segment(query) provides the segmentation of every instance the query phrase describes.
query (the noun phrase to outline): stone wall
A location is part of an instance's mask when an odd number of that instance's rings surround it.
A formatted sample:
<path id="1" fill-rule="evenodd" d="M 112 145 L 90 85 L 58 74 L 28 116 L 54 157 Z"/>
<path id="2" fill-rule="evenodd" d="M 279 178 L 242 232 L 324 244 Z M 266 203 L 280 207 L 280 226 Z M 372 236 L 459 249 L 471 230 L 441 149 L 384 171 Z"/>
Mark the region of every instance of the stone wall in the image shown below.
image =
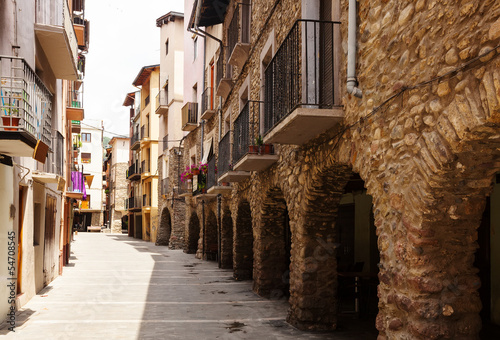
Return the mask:
<path id="1" fill-rule="evenodd" d="M 111 224 L 110 228 L 112 233 L 122 233 L 122 223 L 121 218 L 127 213 L 124 204 L 126 199 L 128 199 L 128 184 L 126 178 L 125 178 L 128 167 L 128 163 L 119 163 L 113 165 L 114 171 L 116 178 L 114 182 L 114 187 L 112 188 L 111 195 L 114 195 L 114 204 L 113 209 L 111 213 Z"/>
<path id="2" fill-rule="evenodd" d="M 341 124 L 301 146 L 274 145 L 280 160 L 266 171 L 255 173 L 246 181 L 235 184 L 232 196 L 223 201 L 222 261 L 228 267 L 228 226 L 232 226 L 232 265 L 236 279 L 254 279 L 254 290 L 261 295 L 272 297 L 290 295 L 288 321 L 300 329 L 329 330 L 337 328 L 337 303 L 336 220 L 341 197 L 352 174 L 359 174 L 369 195 L 373 196 L 373 210 L 380 254 L 378 295 L 379 311 L 376 323 L 380 339 L 476 339 L 481 325 L 478 270 L 473 265 L 477 233 L 486 198 L 491 191 L 493 175 L 499 170 L 500 130 L 500 59 L 496 49 L 500 42 L 500 5 L 493 0 L 456 2 L 421 0 L 399 2 L 382 0 L 358 1 L 358 79 L 363 98 L 356 98 L 346 93 L 347 22 L 348 0 L 340 0 L 340 39 L 335 48 L 340 66 L 338 81 L 345 118 Z M 272 31 L 278 48 L 302 10 L 300 2 L 288 0 L 268 1 L 252 1 L 252 44 L 248 61 L 241 69 L 234 69 L 233 78 L 235 85 L 222 107 L 223 112 L 231 107 L 231 122 L 239 115 L 239 91 L 249 76 L 249 100 L 261 100 L 261 52 Z M 201 203 L 191 197 L 187 202 L 185 227 L 186 251 L 194 252 L 193 245 L 198 241 L 197 256 L 201 258 L 204 218 L 217 211 L 216 200 Z M 284 223 L 281 219 L 287 213 L 291 234 L 289 287 L 284 279 L 287 269 L 282 260 L 286 258 L 281 239 Z M 190 148 L 201 143 L 201 126 L 186 137 L 184 161 L 188 165 Z M 217 114 L 205 124 L 205 135 L 219 127 Z"/>
<path id="3" fill-rule="evenodd" d="M 289 215 L 292 234 L 292 253 L 289 321 L 298 327 L 312 329 L 336 328 L 335 309 L 336 266 L 333 246 L 335 222 L 341 193 L 352 173 L 359 173 L 373 201 L 380 254 L 380 310 L 377 323 L 381 338 L 476 338 L 480 326 L 479 311 L 481 306 L 477 292 L 479 282 L 472 264 L 476 247 L 476 231 L 494 175 L 499 168 L 498 157 L 500 94 L 497 52 L 486 53 L 498 45 L 500 36 L 500 6 L 493 1 L 455 3 L 419 0 L 415 1 L 359 1 L 358 61 L 359 83 L 364 95 L 362 99 L 351 97 L 345 90 L 347 23 L 347 1 L 341 1 L 341 42 L 338 47 L 341 69 L 339 80 L 346 117 L 342 125 L 327 132 L 303 146 L 276 146 L 280 161 L 267 171 L 252 175 L 251 180 L 235 185 L 230 212 L 235 226 L 234 268 L 237 273 L 241 248 L 238 242 L 238 228 L 242 225 L 241 202 L 249 201 L 253 230 L 253 273 L 255 290 L 265 295 L 278 286 L 266 268 L 265 255 L 272 239 L 265 235 L 266 222 L 275 212 L 264 207 L 267 199 L 281 195 Z M 231 105 L 233 122 L 239 113 L 238 92 L 246 78 L 250 75 L 250 100 L 260 100 L 260 53 L 269 33 L 274 29 L 277 47 L 301 12 L 301 5 L 291 1 L 279 1 L 267 25 L 263 27 L 274 4 L 266 1 L 252 1 L 252 46 L 249 59 L 243 69 L 234 71 L 235 86 L 222 110 Z"/>

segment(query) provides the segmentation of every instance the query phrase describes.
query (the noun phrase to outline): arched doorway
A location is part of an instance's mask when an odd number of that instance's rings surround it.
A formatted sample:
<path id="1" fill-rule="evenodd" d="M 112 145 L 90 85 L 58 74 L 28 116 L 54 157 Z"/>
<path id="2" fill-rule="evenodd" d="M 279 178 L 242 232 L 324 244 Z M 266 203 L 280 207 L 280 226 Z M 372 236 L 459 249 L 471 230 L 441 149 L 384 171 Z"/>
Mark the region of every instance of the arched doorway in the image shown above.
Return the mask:
<path id="1" fill-rule="evenodd" d="M 169 246 L 171 234 L 172 232 L 171 220 L 171 216 L 169 210 L 166 208 L 164 208 L 161 214 L 160 221 L 160 226 L 159 231 L 157 236 L 156 245 L 158 245 Z"/>
<path id="2" fill-rule="evenodd" d="M 253 235 L 251 211 L 249 202 L 245 200 L 239 204 L 236 219 L 236 223 L 234 231 L 234 238 L 233 267 L 234 271 L 233 275 L 236 280 L 250 280 L 253 276 Z"/>
<path id="3" fill-rule="evenodd" d="M 337 272 L 337 296 L 339 316 L 338 323 L 340 328 L 350 327 L 353 318 L 359 326 L 359 319 L 364 320 L 364 327 L 367 331 L 376 334 L 375 321 L 378 311 L 378 299 L 377 295 L 378 277 L 378 264 L 380 260 L 377 241 L 376 229 L 374 221 L 372 197 L 366 193 L 365 184 L 358 174 L 354 173 L 346 184 L 341 197 L 335 224 L 335 233 Z"/>
<path id="4" fill-rule="evenodd" d="M 216 261 L 218 252 L 218 244 L 217 219 L 213 211 L 209 211 L 206 221 L 204 233 L 204 259 L 209 260 Z"/>
<path id="5" fill-rule="evenodd" d="M 198 244 L 200 236 L 200 222 L 196 213 L 194 212 L 193 212 L 190 217 L 188 227 L 188 234 L 186 238 L 186 247 L 185 252 L 189 254 L 196 254 L 196 253 L 198 249 Z"/>
<path id="6" fill-rule="evenodd" d="M 229 207 L 224 207 L 223 212 L 221 230 L 221 259 L 220 263 L 222 269 L 229 269 L 233 268 L 233 223 L 231 213 Z"/>
<path id="7" fill-rule="evenodd" d="M 289 283 L 291 242 L 292 242 L 289 216 L 285 200 L 283 194 L 280 189 L 276 188 L 269 192 L 263 204 L 261 223 L 258 233 L 256 248 L 258 249 L 255 262 L 254 291 L 259 295 L 272 298 L 288 298 L 290 289 Z"/>

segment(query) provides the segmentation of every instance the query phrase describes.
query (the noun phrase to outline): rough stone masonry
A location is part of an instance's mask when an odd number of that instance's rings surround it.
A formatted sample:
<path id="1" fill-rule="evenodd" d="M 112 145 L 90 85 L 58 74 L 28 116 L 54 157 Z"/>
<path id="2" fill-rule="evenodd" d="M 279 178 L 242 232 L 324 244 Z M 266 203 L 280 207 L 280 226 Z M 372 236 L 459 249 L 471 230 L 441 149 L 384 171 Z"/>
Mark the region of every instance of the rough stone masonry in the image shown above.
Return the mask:
<path id="1" fill-rule="evenodd" d="M 232 243 L 233 267 L 236 279 L 253 278 L 255 292 L 271 297 L 285 288 L 274 272 L 281 265 L 280 254 L 272 252 L 280 237 L 277 227 L 280 216 L 287 213 L 292 236 L 288 321 L 299 328 L 315 330 L 335 329 L 337 322 L 337 265 L 334 252 L 324 246 L 335 241 L 335 221 L 344 187 L 353 173 L 359 173 L 372 200 L 380 254 L 378 295 L 379 309 L 376 324 L 381 339 L 477 339 L 481 325 L 479 290 L 480 282 L 473 264 L 477 243 L 477 231 L 487 196 L 491 192 L 493 176 L 499 170 L 500 124 L 500 2 L 492 0 L 479 1 L 418 0 L 414 1 L 358 0 L 358 81 L 363 93 L 363 99 L 351 97 L 345 90 L 348 0 L 341 0 L 332 7 L 340 9 L 341 41 L 336 45 L 340 67 L 338 86 L 346 117 L 341 125 L 319 136 L 303 146 L 274 145 L 280 160 L 266 171 L 252 174 L 251 178 L 235 185 L 231 197 L 223 200 L 223 216 L 226 227 L 232 218 L 232 232 L 222 231 L 225 245 Z M 278 48 L 296 19 L 301 18 L 302 4 L 291 0 L 272 1 L 252 0 L 251 54 L 241 69 L 233 69 L 234 88 L 222 106 L 223 113 L 231 107 L 231 122 L 238 116 L 239 90 L 249 76 L 249 96 L 250 100 L 261 100 L 261 54 L 266 41 L 272 33 Z M 186 245 L 191 237 L 192 221 L 202 221 L 201 207 L 189 199 L 186 210 Z M 200 144 L 200 132 L 195 130 L 186 141 L 186 148 Z M 207 122 L 206 132 L 217 128 L 217 114 Z M 216 203 L 206 205 L 205 216 L 216 213 Z M 227 259 L 228 250 L 225 246 L 222 256 Z"/>

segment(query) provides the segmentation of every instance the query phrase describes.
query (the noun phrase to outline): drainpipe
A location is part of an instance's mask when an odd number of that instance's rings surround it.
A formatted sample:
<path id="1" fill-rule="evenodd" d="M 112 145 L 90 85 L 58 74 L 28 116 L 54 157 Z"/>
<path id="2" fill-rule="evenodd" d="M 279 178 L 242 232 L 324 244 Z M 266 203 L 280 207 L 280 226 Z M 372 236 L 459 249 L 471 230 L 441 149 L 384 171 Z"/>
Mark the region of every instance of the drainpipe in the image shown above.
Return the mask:
<path id="1" fill-rule="evenodd" d="M 222 254 L 221 247 L 221 196 L 220 193 L 217 197 L 217 201 L 218 227 L 217 229 L 218 233 L 218 252 L 217 256 L 218 262 L 218 267 L 221 268 L 221 252 Z"/>
<path id="2" fill-rule="evenodd" d="M 356 76 L 356 43 L 357 19 L 356 0 L 349 0 L 348 25 L 348 53 L 347 76 L 347 92 L 354 95 L 355 97 L 362 98 L 362 92 L 357 86 L 358 84 Z"/>

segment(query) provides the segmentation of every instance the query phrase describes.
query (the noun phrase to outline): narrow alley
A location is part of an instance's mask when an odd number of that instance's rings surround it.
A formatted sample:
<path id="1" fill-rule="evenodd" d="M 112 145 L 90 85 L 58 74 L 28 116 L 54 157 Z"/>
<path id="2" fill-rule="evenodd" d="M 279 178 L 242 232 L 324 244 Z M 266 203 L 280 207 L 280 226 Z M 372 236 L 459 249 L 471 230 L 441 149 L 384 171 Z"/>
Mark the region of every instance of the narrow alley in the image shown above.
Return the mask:
<path id="1" fill-rule="evenodd" d="M 0 331 L 8 339 L 216 339 L 370 339 L 369 335 L 361 333 L 306 333 L 297 330 L 285 322 L 288 305 L 284 300 L 270 300 L 262 298 L 251 292 L 252 281 L 235 281 L 232 277 L 232 271 L 218 269 L 216 262 L 201 261 L 179 250 L 170 250 L 166 247 L 159 247 L 146 241 L 132 239 L 127 236 L 98 233 L 79 233 L 72 244 L 72 265 L 64 268 L 64 275 L 60 276 L 29 302 L 18 314 L 16 333 Z"/>

